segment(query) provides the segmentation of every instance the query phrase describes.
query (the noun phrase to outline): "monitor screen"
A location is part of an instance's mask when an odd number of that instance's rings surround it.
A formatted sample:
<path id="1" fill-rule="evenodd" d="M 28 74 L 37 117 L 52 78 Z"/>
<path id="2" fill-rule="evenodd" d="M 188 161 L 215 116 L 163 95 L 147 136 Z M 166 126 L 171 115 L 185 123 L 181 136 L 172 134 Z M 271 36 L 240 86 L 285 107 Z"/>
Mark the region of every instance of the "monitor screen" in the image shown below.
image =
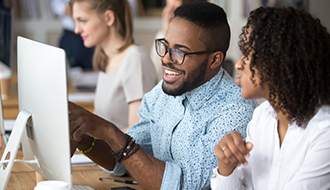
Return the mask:
<path id="1" fill-rule="evenodd" d="M 18 37 L 18 63 L 17 67 L 18 87 L 19 109 L 20 111 L 24 110 L 32 114 L 25 127 L 25 131 L 22 137 L 22 147 L 24 160 L 37 160 L 39 164 L 28 164 L 35 170 L 44 177 L 49 180 L 60 180 L 68 183 L 72 187 L 70 155 L 69 123 L 68 116 L 67 83 L 65 55 L 64 50 L 21 37 Z"/>

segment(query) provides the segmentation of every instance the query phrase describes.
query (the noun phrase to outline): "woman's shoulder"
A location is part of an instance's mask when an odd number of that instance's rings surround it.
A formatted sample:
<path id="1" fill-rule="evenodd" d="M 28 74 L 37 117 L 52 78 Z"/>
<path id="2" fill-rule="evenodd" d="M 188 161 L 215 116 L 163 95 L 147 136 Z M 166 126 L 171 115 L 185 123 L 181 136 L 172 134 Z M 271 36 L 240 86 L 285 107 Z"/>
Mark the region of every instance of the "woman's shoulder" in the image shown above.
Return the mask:
<path id="1" fill-rule="evenodd" d="M 139 45 L 135 44 L 133 45 L 132 45 L 128 48 L 130 48 L 127 53 L 127 56 L 131 56 L 135 55 L 135 56 L 139 55 L 144 56 L 148 56 L 148 54 L 144 47 L 144 46 Z"/>
<path id="2" fill-rule="evenodd" d="M 154 68 L 154 67 L 149 55 L 148 54 L 143 46 L 136 45 L 132 45 L 127 53 L 125 57 L 125 61 L 122 62 L 124 62 L 131 67 L 140 67 L 141 67 L 146 69 L 151 68 L 153 72 Z M 135 62 L 134 66 L 131 64 Z"/>
<path id="3" fill-rule="evenodd" d="M 318 128 L 319 130 L 327 128 L 327 130 L 330 130 L 330 105 L 324 105 L 320 107 L 314 116 L 309 122 L 307 126 L 318 126 Z"/>

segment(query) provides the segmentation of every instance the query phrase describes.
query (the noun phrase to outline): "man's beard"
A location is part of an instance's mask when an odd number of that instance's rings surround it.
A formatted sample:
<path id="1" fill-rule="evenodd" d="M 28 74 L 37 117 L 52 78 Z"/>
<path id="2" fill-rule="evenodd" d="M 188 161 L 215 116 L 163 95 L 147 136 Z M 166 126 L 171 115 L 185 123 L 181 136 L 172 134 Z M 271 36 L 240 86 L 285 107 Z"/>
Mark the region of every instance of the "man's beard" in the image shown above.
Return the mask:
<path id="1" fill-rule="evenodd" d="M 164 93 L 169 94 L 167 95 L 177 96 L 181 95 L 186 92 L 190 91 L 200 86 L 203 81 L 204 80 L 207 68 L 207 65 L 208 59 L 205 59 L 202 64 L 189 75 L 186 81 L 185 81 L 176 88 L 174 89 L 169 89 L 164 86 L 164 83 L 166 83 L 166 81 L 163 81 L 162 90 L 163 88 Z M 164 64 L 164 63 L 162 64 L 170 68 L 173 68 L 173 66 L 169 64 Z"/>

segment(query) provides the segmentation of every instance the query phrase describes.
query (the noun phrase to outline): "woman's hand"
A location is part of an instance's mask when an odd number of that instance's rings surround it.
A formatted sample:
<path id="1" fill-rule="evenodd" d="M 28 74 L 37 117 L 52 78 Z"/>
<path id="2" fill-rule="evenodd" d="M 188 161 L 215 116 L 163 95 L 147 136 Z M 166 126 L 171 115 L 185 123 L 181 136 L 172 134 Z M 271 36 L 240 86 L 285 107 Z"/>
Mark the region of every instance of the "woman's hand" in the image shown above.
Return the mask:
<path id="1" fill-rule="evenodd" d="M 245 158 L 250 156 L 249 152 L 251 151 L 253 147 L 252 143 L 245 143 L 242 138 L 241 134 L 235 131 L 231 133 L 224 136 L 220 141 L 214 148 L 218 161 L 218 173 L 224 176 L 228 176 L 233 172 L 236 167 L 241 165 L 242 163 L 245 167 L 248 163 Z"/>

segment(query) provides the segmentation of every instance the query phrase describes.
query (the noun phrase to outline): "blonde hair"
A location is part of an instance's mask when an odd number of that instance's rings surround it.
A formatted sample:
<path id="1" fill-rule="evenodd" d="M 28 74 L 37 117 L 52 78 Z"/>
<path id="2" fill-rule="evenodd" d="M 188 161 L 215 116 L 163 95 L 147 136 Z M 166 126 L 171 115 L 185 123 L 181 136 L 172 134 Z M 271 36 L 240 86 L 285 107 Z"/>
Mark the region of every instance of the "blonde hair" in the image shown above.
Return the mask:
<path id="1" fill-rule="evenodd" d="M 115 16 L 115 20 L 114 25 L 117 32 L 123 37 L 124 41 L 124 45 L 118 49 L 119 53 L 123 51 L 129 46 L 134 43 L 133 32 L 133 21 L 131 9 L 130 4 L 125 0 L 71 0 L 69 1 L 71 8 L 75 2 L 88 2 L 90 5 L 90 10 L 95 11 L 100 15 L 104 13 L 108 10 L 112 10 Z M 101 47 L 97 44 L 93 57 L 93 66 L 95 70 L 101 71 L 105 71 L 108 62 L 108 58 Z"/>

